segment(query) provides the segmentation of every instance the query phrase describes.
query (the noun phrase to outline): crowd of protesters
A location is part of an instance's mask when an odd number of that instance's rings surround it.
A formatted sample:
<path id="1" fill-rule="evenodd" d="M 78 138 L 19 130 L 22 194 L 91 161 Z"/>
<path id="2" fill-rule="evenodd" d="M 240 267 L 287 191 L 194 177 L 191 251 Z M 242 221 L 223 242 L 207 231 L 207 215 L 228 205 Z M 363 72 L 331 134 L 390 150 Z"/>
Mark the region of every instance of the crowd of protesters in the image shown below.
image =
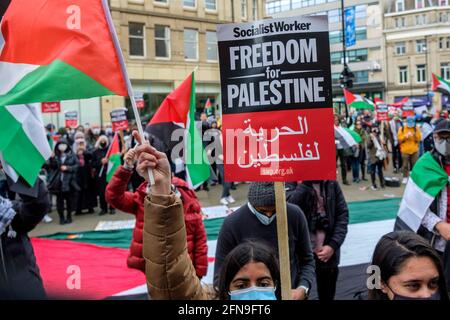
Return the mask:
<path id="1" fill-rule="evenodd" d="M 353 183 L 360 183 L 370 177 L 372 190 L 385 189 L 385 175 L 391 167 L 393 174 L 402 174 L 402 183 L 406 184 L 413 168 L 419 157 L 433 148 L 432 131 L 436 124 L 443 119 L 448 118 L 448 112 L 444 111 L 433 115 L 425 111 L 421 114 L 414 115 L 402 113 L 402 109 L 398 108 L 394 111 L 388 113 L 388 120 L 377 120 L 376 113 L 368 110 L 354 110 L 347 116 L 335 114 L 335 128 L 342 127 L 347 128 L 355 132 L 360 138 L 357 144 L 350 146 L 344 147 L 340 141 L 336 138 L 336 158 L 343 185 L 350 185 L 347 175 L 350 171 L 353 178 Z"/>
<path id="2" fill-rule="evenodd" d="M 116 209 L 136 216 L 136 222 L 127 263 L 129 267 L 140 270 L 146 274 L 149 294 L 152 299 L 223 299 L 239 300 L 280 299 L 280 274 L 277 253 L 275 190 L 273 183 L 251 183 L 246 203 L 224 220 L 217 242 L 213 287 L 205 286 L 200 282 L 207 272 L 207 240 L 200 204 L 196 194 L 186 183 L 183 164 L 170 161 L 167 154 L 159 151 L 158 141 L 147 135 L 149 144 L 143 143 L 137 132 L 126 131 L 121 141 L 122 163 L 108 183 L 106 179 L 107 153 L 114 134 L 110 126 L 103 129 L 97 126 L 60 129 L 57 133 L 52 125 L 47 125 L 49 143 L 53 145 L 54 152 L 43 168 L 37 200 L 21 195 L 7 194 L 4 184 L 0 184 L 0 248 L 7 247 L 7 253 L 14 254 L 10 248 L 17 246 L 18 236 L 28 239 L 27 234 L 51 210 L 52 194 L 56 199 L 56 208 L 61 224 L 71 224 L 74 214 L 95 213 L 95 208 L 99 206 L 98 215 L 114 214 Z M 320 300 L 331 300 L 335 298 L 339 270 L 340 250 L 348 231 L 349 209 L 338 181 L 300 181 L 286 184 L 287 211 L 289 228 L 288 232 L 292 295 L 295 300 L 307 300 L 315 282 Z M 423 152 L 435 150 L 436 135 L 433 131 L 446 116 L 432 117 L 425 113 L 418 117 L 402 117 L 400 112 L 393 113 L 387 121 L 377 121 L 372 113 L 366 110 L 346 117 L 335 116 L 335 126 L 347 127 L 361 137 L 359 142 L 348 151 L 337 141 L 337 158 L 340 162 L 342 183 L 349 184 L 346 173 L 351 170 L 354 184 L 366 180 L 370 174 L 373 191 L 385 187 L 384 172 L 391 157 L 394 172 L 403 174 L 405 184 L 413 167 Z M 382 267 L 379 286 L 371 287 L 362 298 L 378 300 L 448 300 L 447 282 L 449 278 L 448 252 L 438 250 L 422 234 L 408 231 L 396 231 L 382 237 L 373 253 L 372 264 Z M 230 192 L 234 186 L 224 181 L 223 154 L 222 148 L 209 149 L 208 145 L 219 141 L 221 147 L 220 119 L 202 112 L 199 124 L 204 134 L 203 141 L 208 156 L 216 159 L 211 168 L 211 179 L 199 188 L 207 191 L 209 185 L 221 182 L 223 190 L 220 201 L 225 206 L 235 202 Z M 45 293 L 30 243 L 22 241 L 20 245 L 28 248 L 18 267 L 15 262 L 6 266 L 3 275 L 10 286 L 33 286 L 30 297 L 44 297 Z M 435 221 L 437 232 L 441 232 L 443 241 L 450 239 L 447 223 Z M 150 192 L 148 186 L 148 168 L 153 170 L 155 183 Z M 6 257 L 2 251 L 1 261 L 15 261 L 19 256 Z M 17 292 L 17 297 L 25 296 L 23 292 Z M 443 217 L 450 214 L 440 212 Z"/>

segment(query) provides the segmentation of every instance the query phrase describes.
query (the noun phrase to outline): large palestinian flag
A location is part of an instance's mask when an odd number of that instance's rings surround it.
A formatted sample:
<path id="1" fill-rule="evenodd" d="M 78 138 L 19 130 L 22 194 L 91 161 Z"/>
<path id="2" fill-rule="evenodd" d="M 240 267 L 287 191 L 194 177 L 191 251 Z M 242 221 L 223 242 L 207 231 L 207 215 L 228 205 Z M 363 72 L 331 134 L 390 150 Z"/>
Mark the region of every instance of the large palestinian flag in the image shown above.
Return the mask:
<path id="1" fill-rule="evenodd" d="M 374 103 L 368 99 L 356 94 L 351 93 L 351 92 L 346 89 L 343 89 L 346 103 L 349 107 L 357 109 L 365 109 L 374 110 Z"/>
<path id="2" fill-rule="evenodd" d="M 110 221 L 103 224 L 109 228 L 95 228 L 103 231 L 93 231 L 74 233 L 59 233 L 33 239 L 33 244 L 38 263 L 45 287 L 50 298 L 77 299 L 147 299 L 147 289 L 144 274 L 134 269 L 127 268 L 126 261 L 133 231 L 132 226 L 121 221 Z M 341 248 L 341 257 L 337 287 L 336 300 L 352 300 L 356 292 L 367 291 L 367 267 L 370 261 L 376 244 L 381 236 L 392 230 L 400 199 L 392 199 L 350 202 L 348 206 L 350 213 L 348 231 L 345 242 Z M 229 214 L 229 208 L 219 206 L 217 207 L 203 207 L 202 209 L 206 215 L 204 222 L 208 241 L 208 273 L 201 281 L 207 284 L 212 284 L 213 280 L 216 246 L 219 233 L 225 217 Z M 74 290 L 67 287 L 67 281 L 72 274 L 67 271 L 70 266 L 79 266 L 81 270 L 81 290 Z M 309 299 L 317 299 L 317 294 L 314 285 Z"/>
<path id="3" fill-rule="evenodd" d="M 8 6 L 0 23 L 0 106 L 40 102 L 88 98 L 106 95 L 127 95 L 126 85 L 118 54 L 114 45 L 109 25 L 110 15 L 106 0 L 60 0 L 56 1 L 40 0 L 14 0 Z M 6 7 L 3 0 L 3 6 L 2 11 Z"/>
<path id="4" fill-rule="evenodd" d="M 438 76 L 433 73 L 432 76 L 432 90 L 440 92 L 446 95 L 450 95 L 450 82 L 447 81 L 441 77 Z"/>
<path id="5" fill-rule="evenodd" d="M 398 227 L 404 229 L 409 229 L 415 232 L 419 229 L 423 218 L 432 203 L 436 197 L 449 182 L 448 175 L 438 162 L 434 159 L 431 153 L 427 152 L 415 164 L 405 190 L 396 221 Z"/>
<path id="6" fill-rule="evenodd" d="M 183 156 L 186 165 L 187 181 L 191 187 L 196 188 L 209 178 L 210 174 L 210 166 L 204 150 L 201 136 L 195 124 L 195 77 L 193 72 L 184 80 L 180 86 L 167 96 L 150 122 L 146 129 L 147 132 L 156 137 L 165 145 L 165 152 L 170 153 L 175 147 L 181 143 L 182 154 L 176 154 L 176 156 Z M 174 135 L 174 130 L 180 130 L 179 133 Z M 183 133 L 187 134 L 183 138 Z"/>

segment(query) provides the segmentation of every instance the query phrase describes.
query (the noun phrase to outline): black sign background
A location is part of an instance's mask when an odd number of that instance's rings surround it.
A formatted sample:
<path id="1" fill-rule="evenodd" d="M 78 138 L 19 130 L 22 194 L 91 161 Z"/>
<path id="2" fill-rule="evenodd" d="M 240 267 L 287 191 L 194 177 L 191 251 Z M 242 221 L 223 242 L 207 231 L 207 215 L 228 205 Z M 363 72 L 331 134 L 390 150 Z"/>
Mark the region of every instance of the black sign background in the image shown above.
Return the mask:
<path id="1" fill-rule="evenodd" d="M 331 75 L 329 37 L 328 32 L 312 32 L 310 33 L 296 33 L 265 36 L 252 39 L 229 41 L 223 41 L 219 42 L 219 50 L 222 92 L 222 110 L 224 114 L 242 113 L 264 111 L 323 108 L 330 108 L 332 104 Z M 282 41 L 285 45 L 289 40 L 312 39 L 316 38 L 317 50 L 317 62 L 309 62 L 305 63 L 291 64 L 286 61 L 282 64 L 269 66 L 272 70 L 279 69 L 282 71 L 294 71 L 321 70 L 316 72 L 280 75 L 279 77 L 272 79 L 265 77 L 237 79 L 229 79 L 235 77 L 248 76 L 254 74 L 266 73 L 267 66 L 240 70 L 240 66 L 239 59 L 236 63 L 236 70 L 231 70 L 230 61 L 230 47 L 246 45 L 250 46 L 254 44 L 277 41 Z M 290 104 L 285 102 L 284 89 L 279 87 L 283 97 L 281 104 L 276 105 L 266 104 L 268 105 L 248 106 L 228 108 L 228 93 L 227 88 L 229 84 L 235 84 L 239 86 L 242 83 L 255 83 L 255 100 L 259 101 L 259 87 L 257 83 L 260 81 L 266 81 L 301 78 L 313 78 L 315 77 L 323 77 L 323 95 L 326 99 L 322 102 L 307 102 L 299 103 L 291 100 Z"/>

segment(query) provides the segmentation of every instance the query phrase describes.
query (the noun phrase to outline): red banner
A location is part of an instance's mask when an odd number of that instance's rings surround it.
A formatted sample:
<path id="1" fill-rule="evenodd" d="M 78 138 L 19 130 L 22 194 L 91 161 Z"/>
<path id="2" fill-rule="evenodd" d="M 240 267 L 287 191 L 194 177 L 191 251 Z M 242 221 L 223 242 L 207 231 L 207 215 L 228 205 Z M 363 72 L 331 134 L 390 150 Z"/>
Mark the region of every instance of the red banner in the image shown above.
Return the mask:
<path id="1" fill-rule="evenodd" d="M 225 160 L 225 181 L 286 181 L 309 180 L 336 180 L 335 149 L 335 141 L 329 137 L 334 137 L 333 114 L 332 109 L 308 109 L 306 110 L 286 110 L 275 112 L 261 112 L 241 114 L 223 114 L 223 128 L 222 126 Z M 259 128 L 264 128 L 266 134 Z"/>
<path id="2" fill-rule="evenodd" d="M 388 113 L 388 106 L 386 103 L 379 99 L 377 99 L 375 100 L 376 106 L 376 117 L 378 121 L 387 121 L 389 120 Z"/>
<path id="3" fill-rule="evenodd" d="M 61 107 L 60 102 L 42 102 L 41 107 L 42 113 L 58 113 L 61 111 Z"/>

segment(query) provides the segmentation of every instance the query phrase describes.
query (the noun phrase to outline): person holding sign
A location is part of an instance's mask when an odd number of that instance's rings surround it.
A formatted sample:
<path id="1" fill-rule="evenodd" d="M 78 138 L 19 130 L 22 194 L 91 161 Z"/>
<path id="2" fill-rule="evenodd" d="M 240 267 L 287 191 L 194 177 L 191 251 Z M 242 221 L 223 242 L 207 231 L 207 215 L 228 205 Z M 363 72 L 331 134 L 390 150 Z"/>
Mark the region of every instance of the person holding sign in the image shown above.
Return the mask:
<path id="1" fill-rule="evenodd" d="M 252 183 L 249 188 L 248 203 L 241 207 L 231 215 L 225 218 L 218 237 L 215 260 L 215 283 L 219 284 L 219 276 L 225 267 L 224 263 L 227 255 L 237 246 L 247 241 L 252 240 L 264 243 L 275 250 L 277 247 L 277 234 L 274 183 Z M 307 221 L 301 209 L 295 205 L 287 203 L 287 210 L 289 229 L 289 240 L 290 262 L 291 266 L 292 296 L 294 300 L 303 300 L 307 298 L 315 275 L 315 265 L 314 258 L 311 247 Z"/>
<path id="2" fill-rule="evenodd" d="M 270 249 L 260 243 L 245 243 L 235 248 L 224 260 L 224 267 L 219 279 L 219 286 L 215 289 L 202 285 L 196 274 L 194 267 L 188 253 L 186 243 L 186 236 L 182 202 L 175 194 L 171 188 L 171 170 L 166 154 L 158 151 L 148 143 L 144 143 L 135 149 L 138 160 L 137 172 L 149 182 L 148 169 L 152 169 L 155 182 L 151 189 L 151 193 L 145 197 L 144 208 L 143 254 L 146 264 L 147 287 L 150 297 L 155 300 L 208 300 L 212 299 L 233 300 L 275 300 L 280 298 L 280 275 L 276 256 Z"/>

